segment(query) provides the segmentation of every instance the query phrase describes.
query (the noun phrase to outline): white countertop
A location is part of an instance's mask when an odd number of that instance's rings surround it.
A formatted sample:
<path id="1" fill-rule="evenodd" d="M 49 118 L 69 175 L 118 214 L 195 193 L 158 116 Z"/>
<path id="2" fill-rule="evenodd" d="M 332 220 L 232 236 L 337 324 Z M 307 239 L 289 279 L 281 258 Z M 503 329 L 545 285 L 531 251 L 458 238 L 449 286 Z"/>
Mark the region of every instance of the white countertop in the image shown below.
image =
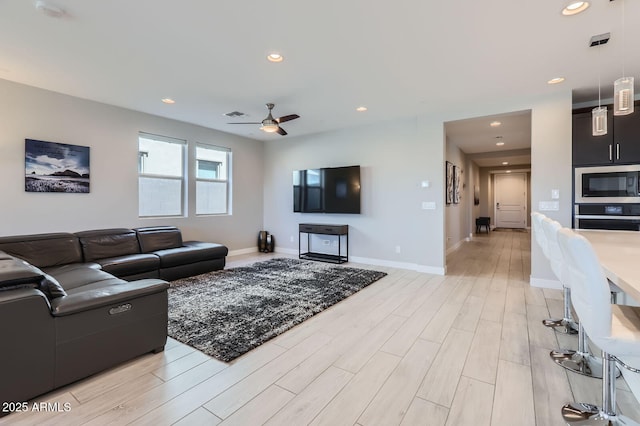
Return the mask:
<path id="1" fill-rule="evenodd" d="M 640 232 L 636 231 L 581 230 L 574 230 L 579 234 L 585 237 L 592 245 L 599 259 L 607 278 L 635 300 L 640 302 Z"/>

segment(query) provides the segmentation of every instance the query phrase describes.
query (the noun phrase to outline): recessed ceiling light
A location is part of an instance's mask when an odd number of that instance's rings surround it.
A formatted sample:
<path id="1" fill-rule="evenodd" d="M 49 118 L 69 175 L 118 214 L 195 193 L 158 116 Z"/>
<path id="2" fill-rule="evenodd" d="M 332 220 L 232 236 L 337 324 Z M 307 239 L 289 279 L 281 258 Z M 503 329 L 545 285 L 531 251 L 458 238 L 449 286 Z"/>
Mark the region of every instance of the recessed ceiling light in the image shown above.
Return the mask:
<path id="1" fill-rule="evenodd" d="M 499 127 L 502 123 L 499 121 L 494 121 L 490 123 L 490 126 L 493 127 Z"/>
<path id="2" fill-rule="evenodd" d="M 552 85 L 553 84 L 557 84 L 561 83 L 565 81 L 565 78 L 563 77 L 557 77 L 550 79 L 547 83 Z"/>
<path id="3" fill-rule="evenodd" d="M 562 14 L 565 16 L 570 16 L 578 14 L 582 12 L 587 9 L 590 5 L 588 1 L 576 0 L 570 0 L 565 3 L 565 7 L 562 10 Z"/>
<path id="4" fill-rule="evenodd" d="M 175 100 L 174 100 L 170 98 L 163 98 L 161 101 L 166 104 L 175 104 Z"/>
<path id="5" fill-rule="evenodd" d="M 41 13 L 47 16 L 55 18 L 59 18 L 65 16 L 65 11 L 61 8 L 57 6 L 42 0 L 38 0 L 35 4 L 36 10 Z"/>
<path id="6" fill-rule="evenodd" d="M 267 57 L 268 61 L 273 62 L 282 62 L 284 58 L 283 57 L 281 54 L 274 52 L 267 55 Z"/>
<path id="7" fill-rule="evenodd" d="M 510 173 L 513 171 L 509 170 L 506 170 L 506 173 Z"/>
<path id="8" fill-rule="evenodd" d="M 502 142 L 497 142 L 496 145 L 498 146 L 502 146 L 506 143 Z"/>
<path id="9" fill-rule="evenodd" d="M 356 111 L 361 112 L 367 111 L 368 109 L 368 108 L 364 106 L 360 106 L 356 108 Z"/>
<path id="10" fill-rule="evenodd" d="M 501 165 L 507 165 L 510 163 L 506 161 L 505 161 L 501 163 L 503 164 Z"/>

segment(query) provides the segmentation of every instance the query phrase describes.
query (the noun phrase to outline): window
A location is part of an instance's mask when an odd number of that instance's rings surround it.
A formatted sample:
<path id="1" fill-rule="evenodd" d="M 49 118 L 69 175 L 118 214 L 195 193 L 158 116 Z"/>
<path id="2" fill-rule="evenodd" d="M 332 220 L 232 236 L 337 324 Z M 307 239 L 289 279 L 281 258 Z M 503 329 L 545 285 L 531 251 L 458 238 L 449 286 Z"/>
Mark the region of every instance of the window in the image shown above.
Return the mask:
<path id="1" fill-rule="evenodd" d="M 138 164 L 139 180 L 139 217 L 168 216 L 179 216 L 184 214 L 184 189 L 185 185 L 184 170 L 184 154 L 186 141 L 165 137 L 140 133 L 139 138 Z"/>
<path id="2" fill-rule="evenodd" d="M 209 145 L 198 144 L 196 147 L 196 215 L 215 214 L 225 214 L 230 213 L 229 200 L 229 175 L 230 157 L 231 153 L 228 149 Z"/>

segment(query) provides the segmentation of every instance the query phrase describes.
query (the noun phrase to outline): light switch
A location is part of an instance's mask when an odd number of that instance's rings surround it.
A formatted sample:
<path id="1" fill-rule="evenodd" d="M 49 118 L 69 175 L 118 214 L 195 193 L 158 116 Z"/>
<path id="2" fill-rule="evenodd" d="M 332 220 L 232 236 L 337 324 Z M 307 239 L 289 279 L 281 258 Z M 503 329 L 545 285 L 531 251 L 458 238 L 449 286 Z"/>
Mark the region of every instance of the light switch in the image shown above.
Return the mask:
<path id="1" fill-rule="evenodd" d="M 559 193 L 559 189 L 552 189 L 551 192 L 551 198 L 554 199 L 559 199 L 560 197 Z"/>
<path id="2" fill-rule="evenodd" d="M 434 202 L 429 202 L 423 201 L 422 204 L 422 209 L 427 210 L 435 210 L 436 208 L 436 203 Z"/>

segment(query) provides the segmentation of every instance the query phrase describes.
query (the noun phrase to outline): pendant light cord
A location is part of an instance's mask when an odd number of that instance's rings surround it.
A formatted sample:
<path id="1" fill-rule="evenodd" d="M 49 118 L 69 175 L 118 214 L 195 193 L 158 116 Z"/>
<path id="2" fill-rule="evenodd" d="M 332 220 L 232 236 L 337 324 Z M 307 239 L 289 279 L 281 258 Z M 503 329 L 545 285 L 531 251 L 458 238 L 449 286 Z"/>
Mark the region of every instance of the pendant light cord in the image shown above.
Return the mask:
<path id="1" fill-rule="evenodd" d="M 598 62 L 599 66 L 598 79 L 598 107 L 601 108 L 601 71 L 602 65 L 600 60 Z M 598 53 L 599 58 L 598 59 L 601 59 L 601 44 L 598 48 L 599 54 Z"/>
<path id="2" fill-rule="evenodd" d="M 625 0 L 622 0 L 622 42 L 623 58 L 622 62 L 623 68 L 623 78 L 626 77 L 625 64 L 626 41 L 625 20 Z"/>

